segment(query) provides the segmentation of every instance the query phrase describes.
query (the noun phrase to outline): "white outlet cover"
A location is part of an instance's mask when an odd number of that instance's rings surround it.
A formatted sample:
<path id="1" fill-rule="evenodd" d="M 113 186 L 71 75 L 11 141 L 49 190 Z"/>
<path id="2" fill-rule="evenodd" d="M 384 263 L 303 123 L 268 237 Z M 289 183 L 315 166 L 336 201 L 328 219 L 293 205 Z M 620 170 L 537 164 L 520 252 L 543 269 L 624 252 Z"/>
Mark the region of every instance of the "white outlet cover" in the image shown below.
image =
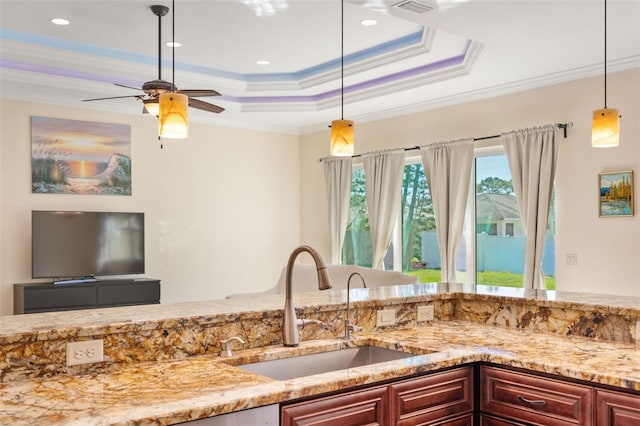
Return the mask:
<path id="1" fill-rule="evenodd" d="M 101 362 L 104 360 L 103 347 L 103 340 L 101 339 L 77 342 L 70 342 L 66 344 L 66 365 L 69 366 Z"/>
<path id="2" fill-rule="evenodd" d="M 379 326 L 395 325 L 396 320 L 395 315 L 395 310 L 391 309 L 385 310 L 378 310 L 376 318 L 376 326 L 381 327 Z"/>
<path id="3" fill-rule="evenodd" d="M 421 322 L 426 321 L 433 321 L 434 319 L 434 306 L 432 305 L 425 305 L 421 306 L 417 306 L 417 321 Z"/>

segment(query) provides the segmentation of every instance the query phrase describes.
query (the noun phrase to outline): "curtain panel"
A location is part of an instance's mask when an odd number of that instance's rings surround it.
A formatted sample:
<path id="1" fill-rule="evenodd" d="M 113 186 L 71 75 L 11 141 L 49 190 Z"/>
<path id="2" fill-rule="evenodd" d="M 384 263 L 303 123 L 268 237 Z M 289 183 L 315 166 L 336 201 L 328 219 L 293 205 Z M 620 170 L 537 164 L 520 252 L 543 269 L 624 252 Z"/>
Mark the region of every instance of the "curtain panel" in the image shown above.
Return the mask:
<path id="1" fill-rule="evenodd" d="M 455 259 L 463 230 L 468 193 L 470 185 L 474 156 L 474 142 L 472 138 L 464 140 L 427 145 L 420 148 L 425 174 L 432 199 L 441 261 L 441 281 L 446 282 L 456 282 L 456 270 Z"/>
<path id="2" fill-rule="evenodd" d="M 400 200 L 405 158 L 405 153 L 404 149 L 362 155 L 365 175 L 366 194 L 371 236 L 373 247 L 373 268 L 384 269 L 384 257 L 391 243 L 394 225 L 400 211 Z"/>
<path id="3" fill-rule="evenodd" d="M 558 130 L 556 124 L 542 127 L 522 130 L 506 133 L 501 136 L 511 172 L 515 194 L 526 238 L 524 272 L 524 289 L 545 289 L 544 273 L 541 264 L 548 221 L 559 147 Z"/>
<path id="4" fill-rule="evenodd" d="M 325 159 L 323 163 L 326 182 L 328 201 L 329 218 L 330 240 L 330 254 L 331 264 L 340 264 L 343 245 L 347 226 L 348 226 L 348 217 L 352 179 L 352 160 L 350 156 L 347 158 Z"/>

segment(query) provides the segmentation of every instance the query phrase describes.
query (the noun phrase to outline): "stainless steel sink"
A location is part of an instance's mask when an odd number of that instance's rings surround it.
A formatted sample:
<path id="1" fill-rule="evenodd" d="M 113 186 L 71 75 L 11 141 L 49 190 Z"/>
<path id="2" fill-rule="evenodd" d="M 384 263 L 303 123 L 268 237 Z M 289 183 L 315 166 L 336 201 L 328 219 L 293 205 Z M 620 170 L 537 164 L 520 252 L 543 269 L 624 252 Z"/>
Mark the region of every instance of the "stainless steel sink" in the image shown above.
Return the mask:
<path id="1" fill-rule="evenodd" d="M 263 361 L 244 365 L 239 365 L 238 368 L 278 380 L 286 380 L 334 371 L 412 357 L 417 355 L 409 353 L 369 345 L 365 346 L 342 349 L 319 353 L 303 355 L 280 359 Z"/>

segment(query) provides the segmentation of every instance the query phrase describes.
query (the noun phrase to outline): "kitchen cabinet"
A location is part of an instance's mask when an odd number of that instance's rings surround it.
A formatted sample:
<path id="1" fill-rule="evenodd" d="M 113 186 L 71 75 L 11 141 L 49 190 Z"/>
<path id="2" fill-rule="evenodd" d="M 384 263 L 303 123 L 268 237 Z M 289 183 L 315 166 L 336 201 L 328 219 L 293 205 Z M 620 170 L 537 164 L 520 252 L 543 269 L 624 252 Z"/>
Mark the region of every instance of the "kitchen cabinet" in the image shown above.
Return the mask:
<path id="1" fill-rule="evenodd" d="M 590 426 L 594 425 L 592 408 L 594 403 L 594 388 L 590 386 L 577 384 L 520 372 L 512 371 L 490 366 L 481 366 L 480 410 L 484 413 L 508 420 L 534 425 L 547 426 L 562 426 L 573 425 Z M 501 423 L 492 423 L 490 418 L 484 424 L 492 425 Z"/>
<path id="2" fill-rule="evenodd" d="M 440 420 L 451 419 L 466 415 L 473 412 L 473 371 L 471 367 L 461 368 L 394 383 L 389 386 L 391 407 L 390 413 L 391 417 L 391 424 L 399 426 L 408 426 L 434 424 Z M 463 422 L 459 423 L 450 422 L 449 424 L 473 424 Z"/>
<path id="3" fill-rule="evenodd" d="M 483 413 L 480 417 L 480 426 L 526 426 L 525 424 L 506 420 L 487 415 Z"/>
<path id="4" fill-rule="evenodd" d="M 598 389 L 596 392 L 596 424 L 599 426 L 635 426 L 640 425 L 640 395 L 631 395 L 613 391 Z"/>
<path id="5" fill-rule="evenodd" d="M 398 381 L 387 385 L 373 387 L 341 394 L 318 398 L 297 403 L 283 405 L 281 411 L 281 425 L 286 426 L 298 426 L 312 424 L 318 426 L 392 425 L 403 426 L 432 425 L 473 426 L 473 367 L 467 366 L 452 370 L 440 372 L 416 378 Z"/>
<path id="6" fill-rule="evenodd" d="M 360 425 L 383 426 L 387 425 L 389 403 L 387 386 L 381 386 L 328 397 L 314 399 L 309 401 L 283 406 L 281 410 L 281 426 L 299 426 L 311 424 L 315 426 L 356 426 Z"/>

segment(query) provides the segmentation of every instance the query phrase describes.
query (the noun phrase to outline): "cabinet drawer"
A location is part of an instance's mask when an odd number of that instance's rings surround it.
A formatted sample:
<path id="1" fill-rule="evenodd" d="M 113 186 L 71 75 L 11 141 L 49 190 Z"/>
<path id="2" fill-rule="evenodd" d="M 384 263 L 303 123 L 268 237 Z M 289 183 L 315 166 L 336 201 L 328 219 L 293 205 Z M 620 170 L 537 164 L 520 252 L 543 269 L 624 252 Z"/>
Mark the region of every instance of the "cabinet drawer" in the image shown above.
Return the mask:
<path id="1" fill-rule="evenodd" d="M 150 282 L 146 283 L 134 283 L 122 285 L 97 285 L 97 302 L 98 306 L 117 306 L 143 304 L 155 304 L 159 303 L 160 297 L 160 286 L 159 282 Z"/>
<path id="2" fill-rule="evenodd" d="M 527 426 L 522 423 L 513 422 L 482 414 L 480 418 L 480 426 Z"/>
<path id="3" fill-rule="evenodd" d="M 97 298 L 96 290 L 95 286 L 70 285 L 65 287 L 64 285 L 56 286 L 49 286 L 26 288 L 24 295 L 24 312 L 41 312 L 53 310 L 76 309 L 95 306 Z"/>
<path id="4" fill-rule="evenodd" d="M 640 395 L 631 395 L 618 392 L 608 391 L 597 389 L 596 394 L 597 426 L 635 426 L 640 425 Z"/>
<path id="5" fill-rule="evenodd" d="M 388 424 L 387 416 L 388 398 L 387 386 L 383 386 L 319 399 L 288 405 L 283 405 L 281 409 L 281 426 L 300 426 L 304 425 L 325 426 L 358 426 L 362 425 L 373 426 L 379 425 L 384 426 Z"/>
<path id="6" fill-rule="evenodd" d="M 390 393 L 391 407 L 390 412 L 392 424 L 400 426 L 419 425 L 459 416 L 473 411 L 473 376 L 471 366 L 396 383 L 390 385 Z"/>
<path id="7" fill-rule="evenodd" d="M 446 420 L 441 422 L 429 423 L 429 426 L 474 426 L 474 419 L 473 414 L 469 414 L 458 418 Z M 417 423 L 415 426 L 423 424 Z"/>
<path id="8" fill-rule="evenodd" d="M 531 375 L 517 372 L 508 371 L 492 367 L 481 366 L 481 384 L 480 407 L 483 412 L 506 417 L 519 421 L 542 426 L 557 426 L 574 425 L 589 426 L 593 425 L 593 415 L 592 408 L 594 400 L 593 390 L 589 387 Z"/>

